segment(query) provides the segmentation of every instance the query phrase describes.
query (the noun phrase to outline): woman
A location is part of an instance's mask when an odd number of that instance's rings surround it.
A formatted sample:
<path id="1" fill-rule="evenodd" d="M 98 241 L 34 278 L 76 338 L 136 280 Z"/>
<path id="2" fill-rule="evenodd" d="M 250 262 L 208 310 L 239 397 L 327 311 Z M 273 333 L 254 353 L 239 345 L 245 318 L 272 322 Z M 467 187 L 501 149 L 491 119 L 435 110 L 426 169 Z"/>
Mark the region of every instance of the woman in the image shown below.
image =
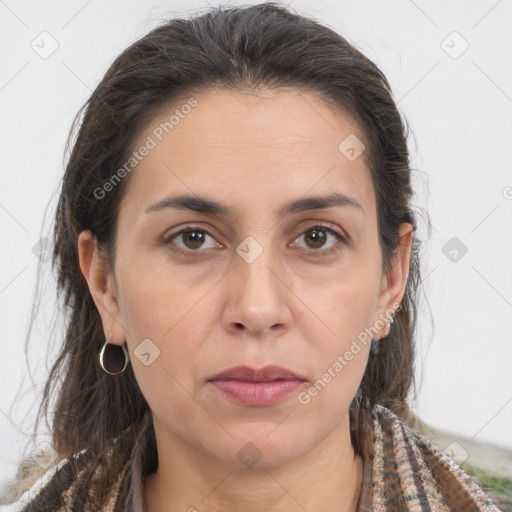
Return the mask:
<path id="1" fill-rule="evenodd" d="M 377 67 L 339 35 L 314 21 L 269 3 L 246 8 L 216 9 L 190 20 L 175 19 L 148 33 L 119 56 L 87 102 L 66 170 L 55 222 L 54 264 L 69 317 L 64 345 L 48 379 L 41 411 L 48 415 L 48 399 L 57 394 L 56 409 L 52 412 L 53 448 L 38 458 L 43 470 L 32 472 L 18 487 L 18 509 L 54 511 L 261 511 L 323 510 L 352 511 L 498 511 L 489 498 L 452 460 L 414 432 L 407 400 L 413 381 L 414 336 L 420 269 L 405 128 L 391 96 L 389 83 Z"/>

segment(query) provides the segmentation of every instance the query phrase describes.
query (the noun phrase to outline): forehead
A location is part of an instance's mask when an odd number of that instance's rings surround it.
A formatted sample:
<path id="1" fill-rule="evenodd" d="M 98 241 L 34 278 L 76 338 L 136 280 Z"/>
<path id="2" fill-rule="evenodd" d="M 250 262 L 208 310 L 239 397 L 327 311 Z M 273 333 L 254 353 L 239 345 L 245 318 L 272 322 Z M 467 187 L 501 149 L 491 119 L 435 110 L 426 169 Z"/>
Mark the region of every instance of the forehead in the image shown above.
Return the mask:
<path id="1" fill-rule="evenodd" d="M 280 201 L 285 196 L 303 196 L 309 192 L 328 192 L 333 189 L 357 197 L 359 202 L 373 203 L 374 194 L 365 151 L 357 159 L 349 159 L 342 150 L 345 140 L 364 141 L 364 135 L 356 122 L 347 114 L 343 115 L 315 94 L 294 89 L 264 90 L 256 92 L 211 89 L 189 96 L 185 96 L 168 108 L 162 110 L 142 131 L 135 145 L 135 150 L 145 145 L 151 147 L 140 160 L 131 176 L 125 195 L 131 205 L 141 211 L 152 201 L 158 200 L 167 192 L 175 191 L 200 194 L 217 192 L 221 194 L 238 190 L 237 197 L 232 197 L 233 202 L 251 192 L 251 199 L 258 195 Z"/>

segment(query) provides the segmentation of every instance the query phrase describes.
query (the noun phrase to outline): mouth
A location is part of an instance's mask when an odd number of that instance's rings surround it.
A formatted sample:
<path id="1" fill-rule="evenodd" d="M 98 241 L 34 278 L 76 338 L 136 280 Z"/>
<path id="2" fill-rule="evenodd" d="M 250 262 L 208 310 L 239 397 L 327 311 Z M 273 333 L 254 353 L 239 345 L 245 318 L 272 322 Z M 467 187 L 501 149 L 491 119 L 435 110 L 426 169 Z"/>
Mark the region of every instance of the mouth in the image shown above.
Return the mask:
<path id="1" fill-rule="evenodd" d="M 277 403 L 294 392 L 303 385 L 306 380 L 303 376 L 279 366 L 271 365 L 258 370 L 245 366 L 234 367 L 220 373 L 208 380 L 216 390 L 220 391 L 227 398 L 241 405 L 257 407 L 267 407 Z"/>
<path id="2" fill-rule="evenodd" d="M 269 382 L 279 380 L 297 380 L 306 381 L 305 377 L 285 368 L 275 365 L 268 365 L 259 369 L 254 369 L 245 365 L 230 368 L 216 375 L 209 379 L 210 381 L 229 380 L 236 380 L 252 382 Z"/>

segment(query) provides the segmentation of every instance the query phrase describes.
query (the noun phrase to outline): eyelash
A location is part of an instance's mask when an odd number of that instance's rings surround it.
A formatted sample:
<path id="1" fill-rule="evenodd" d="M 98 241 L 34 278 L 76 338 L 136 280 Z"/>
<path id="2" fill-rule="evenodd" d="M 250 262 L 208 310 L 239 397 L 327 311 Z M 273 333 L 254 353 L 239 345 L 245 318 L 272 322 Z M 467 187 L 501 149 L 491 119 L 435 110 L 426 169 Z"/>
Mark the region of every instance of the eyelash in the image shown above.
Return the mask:
<path id="1" fill-rule="evenodd" d="M 295 240 L 299 238 L 307 232 L 312 231 L 316 229 L 324 231 L 334 236 L 339 242 L 329 249 L 317 249 L 319 250 L 312 249 L 309 251 L 314 257 L 321 256 L 327 256 L 332 255 L 344 249 L 343 246 L 347 244 L 345 237 L 341 235 L 338 231 L 328 226 L 319 224 L 309 227 L 300 234 Z M 214 238 L 207 230 L 190 224 L 179 231 L 168 236 L 163 240 L 163 244 L 166 245 L 171 246 L 173 240 L 188 231 L 200 231 L 213 238 Z M 203 251 L 190 249 L 186 250 L 176 246 L 171 248 L 172 251 L 178 254 L 187 255 L 189 256 Z"/>

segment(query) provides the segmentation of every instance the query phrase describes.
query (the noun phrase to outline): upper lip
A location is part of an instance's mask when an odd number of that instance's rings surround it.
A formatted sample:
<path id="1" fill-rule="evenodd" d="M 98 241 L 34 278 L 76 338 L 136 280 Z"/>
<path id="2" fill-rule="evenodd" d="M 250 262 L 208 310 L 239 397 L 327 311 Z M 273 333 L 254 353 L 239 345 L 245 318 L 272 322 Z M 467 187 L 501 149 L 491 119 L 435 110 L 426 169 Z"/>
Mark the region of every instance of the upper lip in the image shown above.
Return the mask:
<path id="1" fill-rule="evenodd" d="M 221 372 L 208 380 L 210 381 L 217 380 L 234 380 L 260 382 L 265 382 L 279 380 L 300 380 L 302 381 L 307 380 L 302 376 L 285 368 L 275 365 L 268 365 L 259 369 L 255 369 L 245 365 L 233 367 Z"/>

